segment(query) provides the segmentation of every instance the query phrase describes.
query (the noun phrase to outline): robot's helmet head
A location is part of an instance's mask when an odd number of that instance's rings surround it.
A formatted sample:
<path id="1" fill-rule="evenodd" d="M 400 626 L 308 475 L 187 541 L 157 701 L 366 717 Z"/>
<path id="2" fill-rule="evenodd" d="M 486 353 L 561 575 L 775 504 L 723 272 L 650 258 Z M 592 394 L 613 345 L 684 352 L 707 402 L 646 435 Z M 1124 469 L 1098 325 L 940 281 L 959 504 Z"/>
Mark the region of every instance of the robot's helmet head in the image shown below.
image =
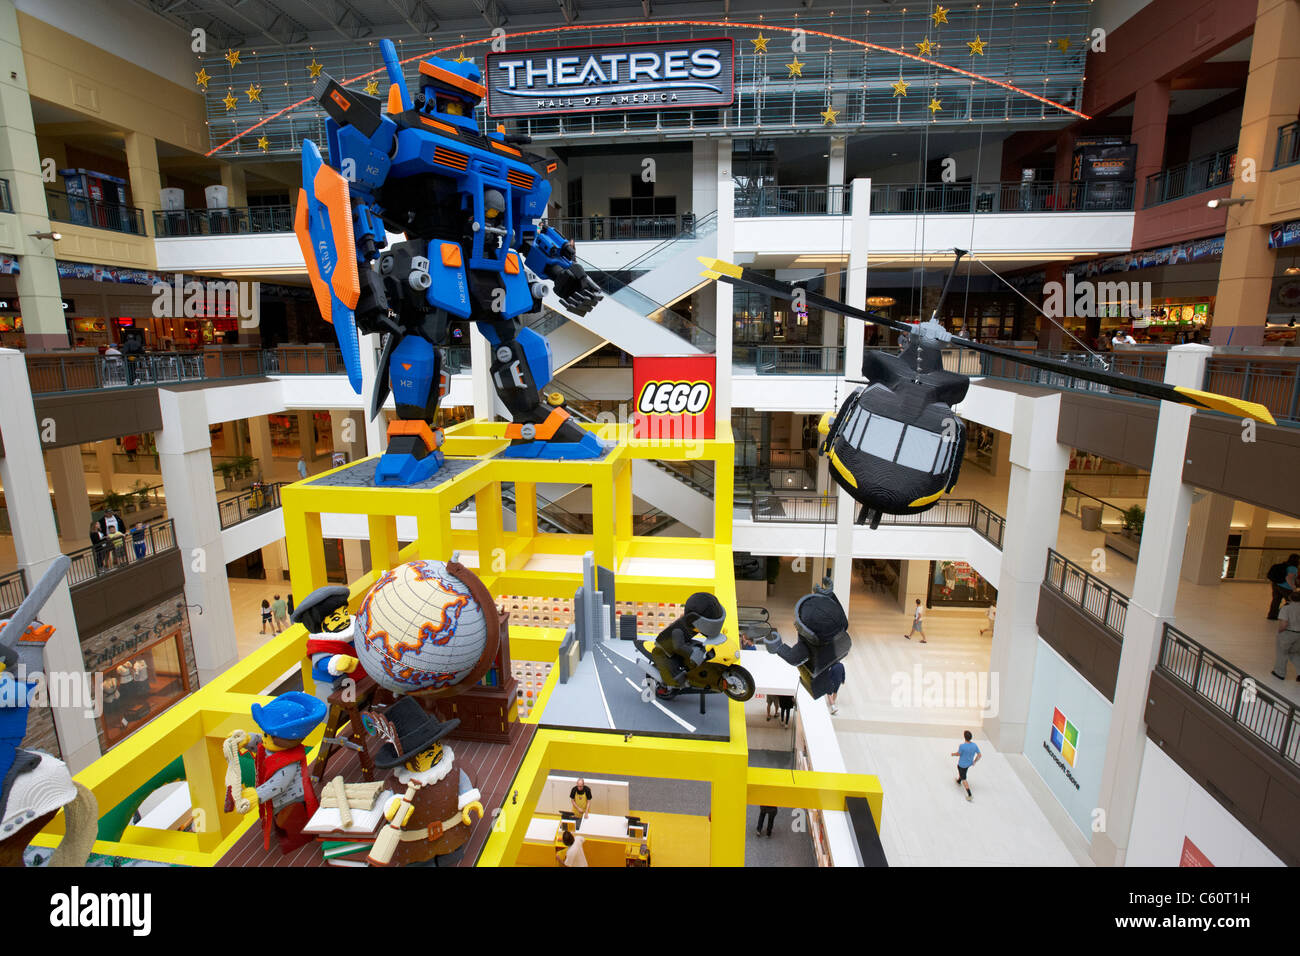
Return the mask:
<path id="1" fill-rule="evenodd" d="M 486 218 L 493 222 L 497 222 L 503 217 L 505 210 L 505 197 L 498 189 L 489 188 L 484 191 L 484 210 Z"/>
<path id="2" fill-rule="evenodd" d="M 432 104 L 433 112 L 456 116 L 469 116 L 486 94 L 479 69 L 471 62 L 459 63 L 438 58 L 420 61 L 421 87 L 427 102 Z"/>
<path id="3" fill-rule="evenodd" d="M 725 640 L 722 630 L 726 615 L 725 610 L 715 596 L 704 592 L 698 592 L 686 600 L 685 611 L 695 629 L 703 636 L 705 645 L 721 643 Z"/>
<path id="4" fill-rule="evenodd" d="M 836 636 L 847 630 L 848 620 L 838 599 L 832 594 L 816 592 L 800 599 L 796 604 L 794 611 L 795 626 L 799 636 L 813 646 L 820 646 L 830 644 Z"/>

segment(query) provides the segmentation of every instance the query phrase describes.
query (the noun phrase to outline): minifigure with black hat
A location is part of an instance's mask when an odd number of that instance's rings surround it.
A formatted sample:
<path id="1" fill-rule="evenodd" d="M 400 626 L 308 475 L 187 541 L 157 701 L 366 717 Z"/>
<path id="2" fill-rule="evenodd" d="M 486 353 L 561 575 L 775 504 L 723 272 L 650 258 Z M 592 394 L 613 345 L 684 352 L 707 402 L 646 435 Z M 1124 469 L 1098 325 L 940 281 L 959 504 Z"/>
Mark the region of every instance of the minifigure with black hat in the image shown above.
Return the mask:
<path id="1" fill-rule="evenodd" d="M 455 767 L 452 749 L 440 742 L 460 724 L 458 718 L 443 722 L 424 710 L 416 699 L 405 695 L 381 713 L 373 711 L 369 713 L 384 742 L 374 760 L 377 767 L 392 770 L 384 785 L 395 794 L 384 807 L 388 823 L 381 831 L 368 860 L 372 865 L 431 866 L 451 866 L 461 861 L 473 822 L 472 810 L 482 819 L 483 811 L 480 795 L 465 772 Z"/>
<path id="2" fill-rule="evenodd" d="M 263 733 L 250 735 L 244 744 L 247 749 L 255 749 L 255 786 L 244 790 L 241 796 L 258 805 L 264 837 L 264 848 L 269 850 L 273 832 L 282 852 L 286 854 L 302 846 L 311 839 L 301 831 L 318 807 L 318 800 L 310 778 L 303 741 L 326 718 L 326 705 L 311 695 L 295 691 L 280 695 L 266 705 L 252 704 L 251 715 Z"/>
<path id="3" fill-rule="evenodd" d="M 307 644 L 307 653 L 312 661 L 311 673 L 317 698 L 327 703 L 329 697 L 336 689 L 336 682 L 346 676 L 358 682 L 367 675 L 355 655 L 354 638 L 354 620 L 348 611 L 349 590 L 346 586 L 334 585 L 318 588 L 296 607 L 292 615 L 292 622 L 304 624 L 310 635 Z"/>

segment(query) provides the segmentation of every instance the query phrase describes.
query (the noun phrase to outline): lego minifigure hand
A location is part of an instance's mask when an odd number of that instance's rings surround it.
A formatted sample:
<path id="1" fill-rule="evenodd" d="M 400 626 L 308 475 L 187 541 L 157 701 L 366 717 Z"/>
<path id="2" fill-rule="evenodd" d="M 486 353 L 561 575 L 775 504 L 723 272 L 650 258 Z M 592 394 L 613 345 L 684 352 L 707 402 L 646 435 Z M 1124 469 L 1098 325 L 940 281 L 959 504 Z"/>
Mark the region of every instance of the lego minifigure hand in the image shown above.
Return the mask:
<path id="1" fill-rule="evenodd" d="M 484 815 L 482 804 L 477 801 L 473 801 L 464 806 L 461 810 L 461 815 L 462 821 L 466 826 L 470 826 L 473 822 L 472 811 L 476 811 L 480 820 Z"/>
<path id="2" fill-rule="evenodd" d="M 405 804 L 405 810 L 402 814 L 400 820 L 394 820 L 395 817 L 403 807 L 403 800 L 399 797 L 393 796 L 388 802 L 385 808 L 384 815 L 387 820 L 391 822 L 395 822 L 398 827 L 405 827 L 409 821 L 414 811 L 414 806 L 411 804 Z"/>
<path id="3" fill-rule="evenodd" d="M 359 663 L 357 658 L 349 655 L 337 654 L 330 657 L 327 667 L 330 674 L 337 677 L 343 674 L 350 673 L 355 670 Z"/>
<path id="4" fill-rule="evenodd" d="M 250 811 L 258 809 L 259 799 L 256 788 L 250 787 L 244 787 L 241 792 L 242 798 L 248 802 L 250 806 Z"/>

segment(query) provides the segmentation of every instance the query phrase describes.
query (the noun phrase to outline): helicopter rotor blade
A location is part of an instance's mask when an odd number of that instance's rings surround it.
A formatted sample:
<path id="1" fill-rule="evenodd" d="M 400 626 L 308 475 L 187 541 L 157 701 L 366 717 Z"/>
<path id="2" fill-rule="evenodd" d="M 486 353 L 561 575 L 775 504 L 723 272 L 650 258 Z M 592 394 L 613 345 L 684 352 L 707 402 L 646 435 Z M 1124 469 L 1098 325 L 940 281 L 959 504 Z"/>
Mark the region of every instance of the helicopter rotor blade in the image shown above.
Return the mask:
<path id="1" fill-rule="evenodd" d="M 952 346 L 963 347 L 1012 362 L 1127 391 L 1143 396 L 1253 419 L 1270 424 L 1277 424 L 1270 411 L 1261 404 L 1192 388 L 1152 382 L 1112 372 L 988 345 L 954 335 L 949 339 Z M 706 276 L 788 299 L 801 294 L 808 306 L 911 334 L 919 327 L 848 305 L 719 259 L 700 257 L 707 269 Z"/>

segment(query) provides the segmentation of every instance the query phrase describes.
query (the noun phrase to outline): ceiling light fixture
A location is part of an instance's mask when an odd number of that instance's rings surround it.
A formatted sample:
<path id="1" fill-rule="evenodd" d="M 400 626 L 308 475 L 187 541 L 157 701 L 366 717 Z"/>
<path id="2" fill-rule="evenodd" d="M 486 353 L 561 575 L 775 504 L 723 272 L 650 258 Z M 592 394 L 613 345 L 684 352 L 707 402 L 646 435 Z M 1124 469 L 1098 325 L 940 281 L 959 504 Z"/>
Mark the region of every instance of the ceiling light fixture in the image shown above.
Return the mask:
<path id="1" fill-rule="evenodd" d="M 1249 197 L 1228 197 L 1208 200 L 1206 206 L 1213 209 L 1231 206 L 1243 205 L 1253 200 Z"/>
<path id="2" fill-rule="evenodd" d="M 61 233 L 57 232 L 36 232 L 38 233 L 27 234 L 34 238 L 45 240 L 59 241 L 62 237 Z"/>

